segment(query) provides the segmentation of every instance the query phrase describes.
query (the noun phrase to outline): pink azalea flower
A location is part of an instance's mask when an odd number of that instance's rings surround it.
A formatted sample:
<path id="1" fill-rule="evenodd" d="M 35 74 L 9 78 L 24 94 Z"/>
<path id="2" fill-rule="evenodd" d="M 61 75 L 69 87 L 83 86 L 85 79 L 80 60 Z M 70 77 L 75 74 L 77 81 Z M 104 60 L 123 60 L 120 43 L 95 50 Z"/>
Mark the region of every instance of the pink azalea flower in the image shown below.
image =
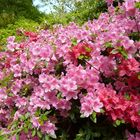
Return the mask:
<path id="1" fill-rule="evenodd" d="M 39 118 L 34 116 L 33 116 L 31 120 L 32 123 L 34 127 L 39 128 L 40 127 Z"/>
<path id="2" fill-rule="evenodd" d="M 12 140 L 16 140 L 16 135 L 13 135 L 11 139 Z"/>
<path id="3" fill-rule="evenodd" d="M 16 111 L 14 115 L 14 120 L 18 120 L 22 115 L 19 111 Z"/>
<path id="4" fill-rule="evenodd" d="M 51 46 L 47 46 L 40 48 L 40 56 L 42 60 L 44 60 L 49 61 L 51 56 L 52 51 L 51 50 Z"/>
<path id="5" fill-rule="evenodd" d="M 126 13 L 130 16 L 134 16 L 136 11 L 135 4 L 135 0 L 126 0 L 125 4 L 124 4 L 126 11 Z"/>
<path id="6" fill-rule="evenodd" d="M 47 78 L 46 74 L 42 73 L 44 74 L 39 75 L 39 82 L 41 83 L 45 83 L 47 80 Z"/>
<path id="7" fill-rule="evenodd" d="M 98 97 L 94 96 L 92 93 L 88 93 L 87 95 L 82 98 L 81 99 L 81 111 L 80 112 L 84 115 L 82 116 L 87 117 L 93 113 L 93 111 L 98 112 L 96 113 L 100 112 L 100 110 L 103 106 L 103 105 L 100 101 Z"/>
<path id="8" fill-rule="evenodd" d="M 7 42 L 9 43 L 13 43 L 15 40 L 15 36 L 11 36 L 7 38 Z"/>
<path id="9" fill-rule="evenodd" d="M 76 81 L 69 79 L 65 80 L 65 78 L 61 79 L 61 80 L 59 84 L 61 85 L 60 88 L 61 93 L 62 91 L 62 95 L 64 98 L 65 96 L 67 100 L 70 100 L 72 98 L 77 99 L 77 93 L 76 89 L 77 89 Z"/>
<path id="10" fill-rule="evenodd" d="M 107 4 L 109 5 L 113 4 L 113 1 L 115 0 L 106 0 Z"/>
<path id="11" fill-rule="evenodd" d="M 4 101 L 6 99 L 7 99 L 6 89 L 4 88 L 0 88 L 0 103 Z"/>
<path id="12" fill-rule="evenodd" d="M 130 133 L 131 132 L 126 131 L 126 135 L 128 139 L 129 140 L 140 140 L 140 133 L 137 132 L 135 135 Z"/>
<path id="13" fill-rule="evenodd" d="M 17 94 L 20 90 L 21 89 L 23 84 L 21 83 L 24 81 L 20 80 L 16 79 L 18 80 L 15 80 L 13 86 L 11 87 L 11 91 L 15 94 Z"/>
<path id="14" fill-rule="evenodd" d="M 55 138 L 56 138 L 55 131 L 56 129 L 57 131 L 57 129 L 54 124 L 48 121 L 49 122 L 44 122 L 46 123 L 42 126 L 41 127 L 41 131 L 44 133 L 46 133 Z"/>
<path id="15" fill-rule="evenodd" d="M 20 98 L 22 97 L 18 97 L 16 100 L 16 106 L 20 108 L 27 105 L 27 99 L 24 97 Z"/>

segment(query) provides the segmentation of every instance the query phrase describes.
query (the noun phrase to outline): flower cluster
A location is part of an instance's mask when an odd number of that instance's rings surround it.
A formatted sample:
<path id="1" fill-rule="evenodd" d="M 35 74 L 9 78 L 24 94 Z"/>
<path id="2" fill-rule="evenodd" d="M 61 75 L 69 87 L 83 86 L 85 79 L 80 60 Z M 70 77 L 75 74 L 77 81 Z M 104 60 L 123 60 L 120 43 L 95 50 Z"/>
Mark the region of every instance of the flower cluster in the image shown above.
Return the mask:
<path id="1" fill-rule="evenodd" d="M 88 117 L 95 113 L 99 115 L 103 113 L 113 122 L 122 121 L 129 124 L 140 132 L 140 59 L 140 44 L 139 40 L 140 34 L 140 13 L 135 6 L 136 0 L 127 0 L 123 3 L 118 4 L 118 10 L 117 12 L 113 6 L 113 1 L 109 0 L 108 12 L 102 13 L 98 19 L 85 23 L 81 28 L 74 23 L 70 23 L 68 26 L 64 27 L 60 25 L 54 27 L 53 30 L 42 30 L 38 33 L 25 32 L 26 40 L 17 44 L 15 41 L 15 37 L 9 37 L 7 41 L 7 50 L 3 52 L 0 52 L 0 128 L 2 131 L 2 135 L 6 134 L 9 139 L 16 139 L 16 134 L 19 134 L 20 139 L 31 139 L 36 140 L 47 134 L 56 139 L 55 131 L 59 129 L 59 124 L 60 118 L 68 118 L 75 107 L 75 102 L 78 102 L 77 105 L 82 117 Z"/>

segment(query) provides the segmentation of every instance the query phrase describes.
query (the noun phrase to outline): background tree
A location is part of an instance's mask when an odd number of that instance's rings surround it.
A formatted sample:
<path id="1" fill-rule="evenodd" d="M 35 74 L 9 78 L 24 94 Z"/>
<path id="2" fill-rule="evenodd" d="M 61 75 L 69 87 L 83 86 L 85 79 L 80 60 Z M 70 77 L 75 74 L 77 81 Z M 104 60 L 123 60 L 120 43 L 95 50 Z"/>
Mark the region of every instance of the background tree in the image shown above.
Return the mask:
<path id="1" fill-rule="evenodd" d="M 90 19 L 93 20 L 91 19 L 97 18 L 100 14 L 101 12 L 105 12 L 107 8 L 107 6 L 105 2 L 105 0 L 70 0 L 72 1 L 66 0 L 53 0 L 55 1 L 49 0 L 43 0 L 41 1 L 45 4 L 43 5 L 51 5 L 51 19 L 47 17 L 48 21 L 51 20 L 51 23 L 57 23 L 66 24 L 72 21 L 76 22 L 80 24 L 82 24 Z"/>

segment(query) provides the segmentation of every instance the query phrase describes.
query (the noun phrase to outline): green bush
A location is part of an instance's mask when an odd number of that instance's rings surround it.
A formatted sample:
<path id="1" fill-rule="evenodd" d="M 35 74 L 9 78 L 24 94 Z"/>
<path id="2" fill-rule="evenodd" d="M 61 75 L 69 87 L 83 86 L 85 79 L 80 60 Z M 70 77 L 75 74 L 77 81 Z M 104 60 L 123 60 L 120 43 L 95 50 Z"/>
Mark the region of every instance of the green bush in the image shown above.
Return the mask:
<path id="1" fill-rule="evenodd" d="M 9 24 L 16 22 L 20 17 L 24 17 L 28 19 L 35 20 L 33 21 L 39 22 L 41 16 L 45 15 L 44 14 L 40 12 L 39 11 L 36 7 L 33 6 L 33 4 L 32 0 L 0 0 L 0 28 L 6 27 Z"/>
<path id="2" fill-rule="evenodd" d="M 36 22 L 32 20 L 26 19 L 23 17 L 21 17 L 21 18 L 17 20 L 14 24 L 8 24 L 6 28 L 1 28 L 0 31 L 0 46 L 5 46 L 7 37 L 10 36 L 16 36 L 17 41 L 18 41 L 22 39 L 23 39 L 22 32 L 20 31 L 37 31 L 38 26 L 39 28 L 39 23 Z"/>

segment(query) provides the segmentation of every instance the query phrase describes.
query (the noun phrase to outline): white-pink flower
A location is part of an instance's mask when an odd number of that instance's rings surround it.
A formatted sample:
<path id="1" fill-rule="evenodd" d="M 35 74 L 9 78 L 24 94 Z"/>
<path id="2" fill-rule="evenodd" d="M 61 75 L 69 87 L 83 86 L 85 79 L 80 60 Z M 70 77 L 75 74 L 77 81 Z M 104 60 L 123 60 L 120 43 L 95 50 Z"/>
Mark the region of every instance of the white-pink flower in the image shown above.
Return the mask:
<path id="1" fill-rule="evenodd" d="M 40 117 L 37 117 L 33 116 L 31 120 L 32 123 L 34 127 L 39 128 L 40 127 L 39 118 Z"/>
<path id="2" fill-rule="evenodd" d="M 46 133 L 50 135 L 51 137 L 56 138 L 55 131 L 56 129 L 57 131 L 57 129 L 54 124 L 49 121 L 45 122 L 45 124 L 41 126 L 41 131 L 44 133 Z"/>

